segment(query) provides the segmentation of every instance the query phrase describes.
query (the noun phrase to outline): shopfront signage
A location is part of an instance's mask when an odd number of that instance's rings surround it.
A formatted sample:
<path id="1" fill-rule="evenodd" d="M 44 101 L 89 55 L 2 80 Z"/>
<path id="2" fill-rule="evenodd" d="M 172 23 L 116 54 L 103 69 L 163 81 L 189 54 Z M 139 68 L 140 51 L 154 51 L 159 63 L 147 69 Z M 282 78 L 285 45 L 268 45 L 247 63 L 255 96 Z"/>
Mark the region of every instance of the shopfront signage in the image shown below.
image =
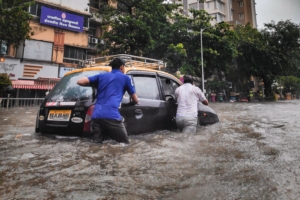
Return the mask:
<path id="1" fill-rule="evenodd" d="M 74 68 L 63 67 L 59 67 L 59 73 L 58 77 L 61 78 L 68 72 L 73 70 Z"/>
<path id="2" fill-rule="evenodd" d="M 15 67 L 17 64 L 12 64 L 4 63 L 0 63 L 0 71 L 4 70 L 2 71 L 7 72 L 13 71 Z"/>
<path id="3" fill-rule="evenodd" d="M 53 43 L 45 42 L 34 40 L 26 40 L 25 42 L 24 55 L 23 57 L 27 59 L 41 60 L 46 61 L 51 61 L 52 59 L 52 55 Z"/>
<path id="4" fill-rule="evenodd" d="M 58 10 L 45 7 L 46 6 L 42 6 L 41 9 L 41 13 L 40 22 L 41 24 L 45 24 L 50 26 L 54 26 L 60 28 L 78 32 L 82 32 L 83 30 L 83 25 L 84 19 L 83 17 L 78 15 L 72 14 Z"/>
<path id="5" fill-rule="evenodd" d="M 20 60 L 18 59 L 5 58 L 5 62 L 1 63 L 0 64 L 0 74 L 6 74 L 12 79 L 18 78 L 19 77 L 21 72 L 20 65 Z"/>

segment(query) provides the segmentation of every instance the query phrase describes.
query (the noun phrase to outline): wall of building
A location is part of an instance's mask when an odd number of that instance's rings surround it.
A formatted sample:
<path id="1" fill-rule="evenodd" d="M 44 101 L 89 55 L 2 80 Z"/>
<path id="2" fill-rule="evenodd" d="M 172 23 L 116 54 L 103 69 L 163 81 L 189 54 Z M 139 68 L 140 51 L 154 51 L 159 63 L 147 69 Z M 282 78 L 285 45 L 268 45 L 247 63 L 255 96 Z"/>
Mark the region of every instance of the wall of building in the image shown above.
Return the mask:
<path id="1" fill-rule="evenodd" d="M 256 19 L 255 2 L 255 0 L 206 0 L 203 4 L 198 4 L 198 0 L 184 0 L 183 3 L 186 4 L 187 9 L 189 9 L 190 5 L 195 5 L 196 3 L 198 7 L 200 8 L 198 9 L 203 9 L 210 14 L 210 16 L 215 18 L 217 15 L 217 18 L 211 21 L 211 24 L 214 25 L 219 22 L 223 21 L 227 22 L 231 24 L 235 24 L 239 23 L 242 24 L 251 23 L 255 29 L 257 25 Z M 240 13 L 244 13 L 244 19 L 240 19 L 239 14 Z M 245 4 L 242 8 L 241 6 L 240 8 L 239 3 L 241 1 Z M 217 8 L 216 7 L 216 3 L 217 5 L 218 3 Z"/>
<path id="2" fill-rule="evenodd" d="M 196 7 L 197 11 L 199 9 L 203 9 L 210 14 L 211 17 L 216 18 L 210 22 L 213 25 L 222 21 L 230 21 L 231 19 L 231 7 L 230 0 L 207 0 L 203 3 L 199 3 L 199 1 L 195 0 L 187 0 L 187 7 L 189 10 L 191 6 Z"/>
<path id="3" fill-rule="evenodd" d="M 88 35 L 85 33 L 80 33 L 65 31 L 65 35 L 64 42 L 65 45 L 69 45 L 78 47 L 82 47 L 84 48 L 88 46 Z"/>
<path id="4" fill-rule="evenodd" d="M 234 12 L 233 13 L 233 21 L 236 21 L 242 24 L 245 24 L 250 23 L 255 29 L 257 26 L 256 21 L 255 2 L 254 0 L 232 0 L 233 8 Z M 240 13 L 244 13 L 244 19 L 241 19 L 239 15 Z M 243 3 L 243 7 L 240 7 L 238 3 L 242 1 Z"/>
<path id="5" fill-rule="evenodd" d="M 89 0 L 36 0 L 36 2 L 44 3 L 47 4 L 62 8 L 68 9 L 68 10 L 77 12 L 82 13 L 89 14 Z"/>
<path id="6" fill-rule="evenodd" d="M 96 44 L 89 42 L 89 34 L 88 30 L 84 28 L 84 18 L 92 16 L 89 13 L 89 0 L 72 0 L 72 2 L 65 0 L 36 0 L 37 4 L 27 11 L 34 15 L 34 16 L 29 25 L 34 33 L 30 40 L 27 40 L 17 48 L 9 47 L 6 56 L 5 62 L 0 64 L 0 73 L 6 73 L 10 76 L 11 80 L 25 79 L 30 80 L 35 80 L 41 77 L 55 78 L 63 76 L 64 72 L 71 70 L 78 67 L 79 60 L 85 59 L 85 56 L 92 54 L 97 51 Z M 73 59 L 72 56 L 65 58 L 65 49 L 68 48 L 73 48 L 69 55 L 77 51 L 76 48 L 81 50 L 81 55 L 86 55 L 81 58 Z M 64 23 L 67 26 L 61 26 L 60 22 Z M 93 49 L 89 47 L 93 45 Z M 75 25 L 78 28 L 74 29 Z"/>
<path id="7" fill-rule="evenodd" d="M 57 78 L 59 74 L 58 67 L 58 65 L 47 63 L 30 61 L 32 62 L 20 62 L 20 59 L 10 58 L 6 58 L 4 63 L 0 63 L 0 73 L 5 73 L 9 75 L 11 80 L 26 79 L 33 80 L 38 78 L 40 77 Z"/>
<path id="8" fill-rule="evenodd" d="M 41 25 L 39 22 L 35 21 L 31 21 L 30 23 L 30 27 L 31 27 L 34 34 L 35 35 L 31 36 L 31 39 L 44 41 L 53 42 L 54 40 L 54 28 L 50 26 Z"/>

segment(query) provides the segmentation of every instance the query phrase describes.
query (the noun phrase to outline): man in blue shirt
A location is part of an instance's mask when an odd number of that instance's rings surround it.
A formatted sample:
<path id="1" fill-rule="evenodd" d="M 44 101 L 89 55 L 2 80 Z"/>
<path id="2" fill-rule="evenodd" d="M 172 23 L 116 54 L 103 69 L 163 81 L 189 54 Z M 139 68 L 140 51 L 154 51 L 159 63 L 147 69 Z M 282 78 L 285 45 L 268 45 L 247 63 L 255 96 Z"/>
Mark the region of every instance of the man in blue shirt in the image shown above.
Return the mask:
<path id="1" fill-rule="evenodd" d="M 78 80 L 77 83 L 82 86 L 94 85 L 97 86 L 97 98 L 92 116 L 91 126 L 92 132 L 92 137 L 95 142 L 100 142 L 107 136 L 119 142 L 129 143 L 126 129 L 123 123 L 123 118 L 119 112 L 119 107 L 123 97 L 125 91 L 127 91 L 135 104 L 138 104 L 138 98 L 135 92 L 135 89 L 132 82 L 130 77 L 124 74 L 125 70 L 125 64 L 123 60 L 119 58 L 115 58 L 114 60 L 110 62 L 110 66 L 112 66 L 112 71 L 109 73 L 98 74 L 93 76 L 88 77 L 84 77 Z"/>

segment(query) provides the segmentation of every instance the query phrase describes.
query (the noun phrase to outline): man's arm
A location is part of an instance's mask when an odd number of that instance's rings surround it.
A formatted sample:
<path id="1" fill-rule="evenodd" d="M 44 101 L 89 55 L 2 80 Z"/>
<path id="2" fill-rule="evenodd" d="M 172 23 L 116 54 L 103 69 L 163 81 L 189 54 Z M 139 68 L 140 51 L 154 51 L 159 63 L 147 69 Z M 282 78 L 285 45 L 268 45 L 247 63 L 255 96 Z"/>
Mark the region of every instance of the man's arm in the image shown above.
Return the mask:
<path id="1" fill-rule="evenodd" d="M 83 77 L 81 78 L 77 81 L 77 83 L 78 85 L 83 86 L 88 86 L 90 83 L 89 79 L 87 77 Z"/>
<path id="2" fill-rule="evenodd" d="M 205 96 L 204 93 L 199 89 L 201 88 L 195 87 L 198 93 L 198 97 L 200 102 L 204 105 L 208 106 L 208 101 Z"/>
<path id="3" fill-rule="evenodd" d="M 206 100 L 202 101 L 202 104 L 206 105 L 207 106 L 208 106 L 208 102 L 209 101 Z"/>
<path id="4" fill-rule="evenodd" d="M 132 102 L 138 105 L 139 105 L 139 103 L 138 98 L 136 94 L 137 93 L 135 93 L 131 95 L 131 99 L 134 101 Z"/>

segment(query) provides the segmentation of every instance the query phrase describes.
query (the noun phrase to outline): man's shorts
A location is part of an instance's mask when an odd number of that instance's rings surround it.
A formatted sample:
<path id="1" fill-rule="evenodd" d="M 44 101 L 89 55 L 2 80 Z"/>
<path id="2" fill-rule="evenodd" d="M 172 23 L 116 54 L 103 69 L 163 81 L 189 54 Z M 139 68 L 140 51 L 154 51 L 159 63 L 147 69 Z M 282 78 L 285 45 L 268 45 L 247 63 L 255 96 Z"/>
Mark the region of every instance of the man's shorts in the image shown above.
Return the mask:
<path id="1" fill-rule="evenodd" d="M 181 132 L 186 133 L 195 133 L 197 128 L 198 119 L 197 117 L 189 116 L 176 116 L 176 122 L 177 126 Z"/>
<path id="2" fill-rule="evenodd" d="M 96 142 L 101 142 L 107 138 L 110 138 L 119 142 L 125 143 L 129 143 L 126 129 L 124 125 L 122 120 L 106 119 L 92 119 L 91 124 L 92 140 Z"/>

